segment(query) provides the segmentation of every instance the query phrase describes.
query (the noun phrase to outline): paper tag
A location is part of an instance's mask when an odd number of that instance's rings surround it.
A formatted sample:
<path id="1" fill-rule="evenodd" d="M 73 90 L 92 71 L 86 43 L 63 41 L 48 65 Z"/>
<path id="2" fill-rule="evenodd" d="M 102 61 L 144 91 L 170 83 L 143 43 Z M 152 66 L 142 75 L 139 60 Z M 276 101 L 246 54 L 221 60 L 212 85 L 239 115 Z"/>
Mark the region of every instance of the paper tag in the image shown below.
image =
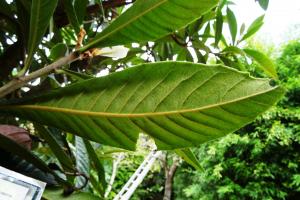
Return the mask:
<path id="1" fill-rule="evenodd" d="M 40 181 L 23 175 L 7 169 L 0 166 L 0 200 L 40 200 L 46 184 Z"/>
<path id="2" fill-rule="evenodd" d="M 27 194 L 29 190 L 29 188 L 24 187 L 10 182 L 2 179 L 0 179 L 0 200 L 23 200 L 25 199 Z"/>

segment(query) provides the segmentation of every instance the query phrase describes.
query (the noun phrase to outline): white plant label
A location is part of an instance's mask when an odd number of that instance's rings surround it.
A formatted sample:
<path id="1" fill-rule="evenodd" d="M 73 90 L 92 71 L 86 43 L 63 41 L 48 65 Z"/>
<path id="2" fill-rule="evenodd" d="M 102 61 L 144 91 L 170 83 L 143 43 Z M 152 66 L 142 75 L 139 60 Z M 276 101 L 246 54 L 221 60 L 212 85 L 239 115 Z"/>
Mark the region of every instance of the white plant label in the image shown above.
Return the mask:
<path id="1" fill-rule="evenodd" d="M 0 200 L 25 200 L 26 196 L 29 191 L 29 188 L 24 187 L 8 181 L 1 179 L 0 180 Z"/>
<path id="2" fill-rule="evenodd" d="M 41 198 L 46 185 L 45 183 L 40 181 L 23 175 L 2 167 L 0 165 L 0 200 L 40 200 Z"/>

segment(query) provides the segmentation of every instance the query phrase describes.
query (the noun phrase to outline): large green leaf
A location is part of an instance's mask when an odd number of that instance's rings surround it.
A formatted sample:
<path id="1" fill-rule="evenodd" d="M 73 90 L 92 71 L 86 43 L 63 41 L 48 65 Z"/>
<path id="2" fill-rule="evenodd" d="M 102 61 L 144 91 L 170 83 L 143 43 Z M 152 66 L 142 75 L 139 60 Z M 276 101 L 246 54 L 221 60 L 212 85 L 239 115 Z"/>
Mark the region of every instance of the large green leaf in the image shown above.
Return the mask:
<path id="1" fill-rule="evenodd" d="M 205 65 L 182 62 L 164 62 L 160 63 L 145 64 L 103 77 L 90 79 L 52 92 L 35 98 L 25 99 L 21 102 L 9 105 L 0 106 L 0 112 L 13 114 L 26 119 L 53 126 L 104 144 L 127 149 L 134 149 L 136 141 L 140 132 L 146 133 L 153 137 L 159 149 L 173 149 L 194 146 L 225 135 L 238 129 L 253 120 L 258 115 L 273 105 L 281 96 L 285 92 L 279 87 L 271 87 L 268 79 L 256 79 L 251 77 L 246 73 L 241 73 L 233 69 L 218 65 Z"/>
<path id="2" fill-rule="evenodd" d="M 32 61 L 33 56 L 37 48 L 43 37 L 50 22 L 50 20 L 53 14 L 57 4 L 58 0 L 33 0 L 31 5 L 30 25 L 29 38 L 27 51 L 28 55 L 25 62 L 25 66 L 24 69 L 27 69 L 30 65 Z"/>
<path id="3" fill-rule="evenodd" d="M 186 26 L 196 20 L 202 15 L 207 12 L 212 8 L 218 4 L 218 0 L 189 0 L 188 2 L 184 0 L 137 0 L 131 8 L 130 8 L 114 21 L 113 23 L 100 33 L 84 47 L 80 51 L 84 51 L 93 47 L 101 47 L 119 45 L 128 44 L 134 42 L 140 42 L 153 41 Z"/>

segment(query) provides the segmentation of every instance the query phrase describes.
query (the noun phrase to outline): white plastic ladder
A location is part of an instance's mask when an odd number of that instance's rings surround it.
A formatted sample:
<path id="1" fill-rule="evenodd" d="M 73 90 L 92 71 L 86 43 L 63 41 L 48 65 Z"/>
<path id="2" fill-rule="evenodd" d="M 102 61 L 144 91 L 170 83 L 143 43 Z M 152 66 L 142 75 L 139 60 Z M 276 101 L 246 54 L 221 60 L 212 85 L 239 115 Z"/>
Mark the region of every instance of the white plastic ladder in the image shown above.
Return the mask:
<path id="1" fill-rule="evenodd" d="M 142 181 L 149 171 L 151 167 L 154 163 L 155 161 L 161 153 L 161 151 L 158 151 L 154 150 L 149 153 L 146 158 L 135 172 L 130 178 L 127 182 L 123 187 L 119 193 L 115 196 L 114 200 L 128 200 Z"/>

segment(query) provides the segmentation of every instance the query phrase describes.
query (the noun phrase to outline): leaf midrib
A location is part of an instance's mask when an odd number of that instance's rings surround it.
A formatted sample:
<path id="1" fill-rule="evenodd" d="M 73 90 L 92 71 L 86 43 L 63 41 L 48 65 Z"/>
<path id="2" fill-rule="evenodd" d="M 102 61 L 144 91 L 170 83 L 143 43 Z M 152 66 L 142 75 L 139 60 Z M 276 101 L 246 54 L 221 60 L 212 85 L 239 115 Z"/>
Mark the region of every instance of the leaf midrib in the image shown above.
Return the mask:
<path id="1" fill-rule="evenodd" d="M 281 87 L 277 86 L 276 87 L 266 90 L 250 95 L 238 98 L 232 100 L 200 107 L 201 108 L 191 109 L 183 109 L 178 111 L 158 112 L 150 113 L 152 112 L 146 113 L 134 113 L 136 114 L 128 113 L 120 114 L 120 113 L 98 112 L 93 112 L 89 111 L 79 110 L 64 108 L 56 108 L 47 106 L 31 105 L 18 105 L 0 106 L 0 110 L 3 109 L 10 109 L 14 110 L 19 108 L 20 109 L 31 109 L 44 111 L 55 112 L 59 112 L 68 114 L 79 115 L 87 116 L 104 117 L 128 118 L 139 117 L 145 117 L 160 116 L 176 114 L 191 112 L 197 112 L 203 110 L 221 106 L 241 101 L 252 98 L 253 97 L 266 94 L 277 89 L 281 89 Z M 265 104 L 261 102 L 258 103 L 263 104 L 267 106 L 271 106 L 271 104 Z"/>

